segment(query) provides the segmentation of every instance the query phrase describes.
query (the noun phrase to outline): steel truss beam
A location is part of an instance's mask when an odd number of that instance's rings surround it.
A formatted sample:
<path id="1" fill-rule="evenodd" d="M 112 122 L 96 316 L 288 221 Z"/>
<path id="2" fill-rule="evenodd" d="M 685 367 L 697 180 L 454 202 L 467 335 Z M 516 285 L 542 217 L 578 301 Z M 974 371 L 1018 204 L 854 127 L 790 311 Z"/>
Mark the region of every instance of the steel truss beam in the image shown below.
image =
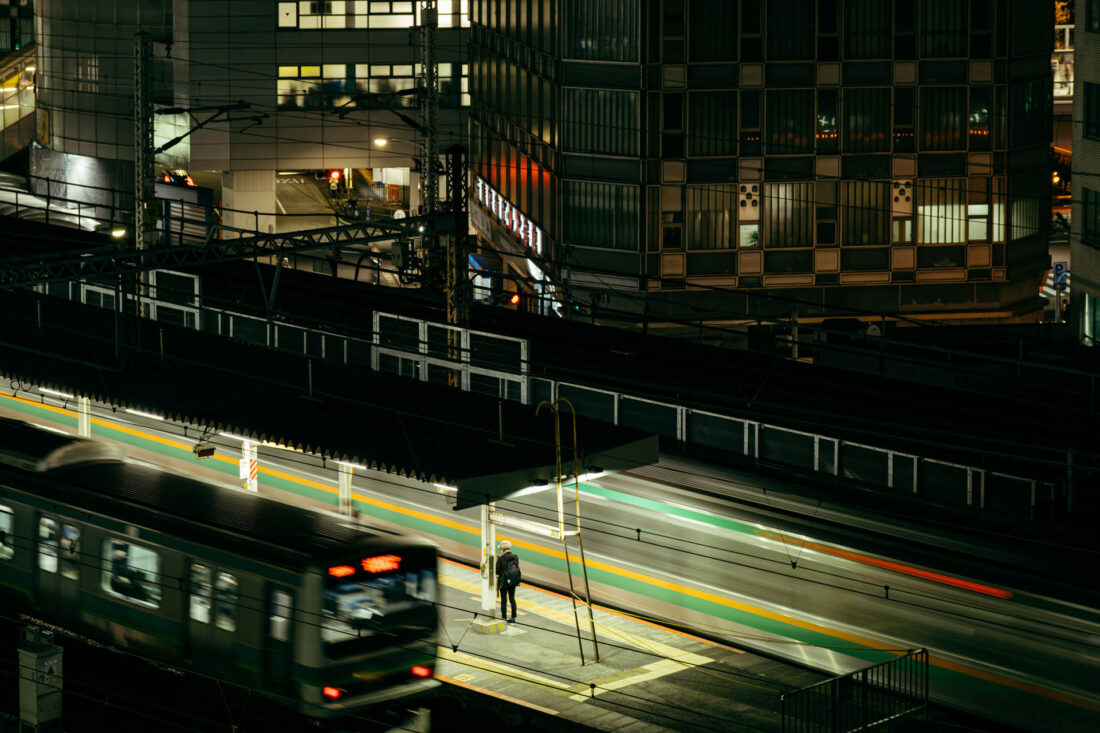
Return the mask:
<path id="1" fill-rule="evenodd" d="M 222 231 L 222 227 L 208 227 L 204 244 L 163 246 L 140 251 L 118 251 L 108 247 L 92 252 L 75 253 L 71 251 L 0 259 L 0 291 L 39 284 L 95 277 L 110 277 L 159 269 L 174 269 L 301 252 L 322 248 L 355 245 L 396 239 L 414 233 L 432 217 L 418 217 L 384 222 L 360 222 L 328 228 L 286 233 L 274 233 L 219 240 L 214 236 Z"/>

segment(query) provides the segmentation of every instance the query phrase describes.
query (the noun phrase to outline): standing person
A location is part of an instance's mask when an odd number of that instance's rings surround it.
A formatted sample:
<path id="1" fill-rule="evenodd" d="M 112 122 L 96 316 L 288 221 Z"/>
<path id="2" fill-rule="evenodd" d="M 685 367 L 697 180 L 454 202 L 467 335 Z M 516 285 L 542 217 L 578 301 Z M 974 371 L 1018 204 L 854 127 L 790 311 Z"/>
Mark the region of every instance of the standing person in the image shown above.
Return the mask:
<path id="1" fill-rule="evenodd" d="M 502 553 L 497 562 L 497 577 L 501 600 L 502 615 L 510 624 L 515 622 L 517 610 L 515 596 L 515 590 L 520 584 L 522 580 L 518 557 L 511 550 L 512 544 L 506 540 L 499 543 L 499 548 Z M 510 600 L 511 606 L 511 617 L 507 613 L 507 605 Z"/>

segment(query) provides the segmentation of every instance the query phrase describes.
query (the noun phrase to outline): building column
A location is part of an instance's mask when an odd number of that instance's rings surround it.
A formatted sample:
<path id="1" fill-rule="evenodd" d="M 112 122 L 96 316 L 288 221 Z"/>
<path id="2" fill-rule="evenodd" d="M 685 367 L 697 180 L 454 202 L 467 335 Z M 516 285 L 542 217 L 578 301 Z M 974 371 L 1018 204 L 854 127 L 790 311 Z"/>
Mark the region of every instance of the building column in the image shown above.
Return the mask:
<path id="1" fill-rule="evenodd" d="M 275 232 L 275 215 L 277 206 L 275 196 L 275 170 L 239 170 L 222 172 L 222 221 L 225 226 L 264 233 Z M 224 232 L 225 237 L 243 236 L 232 232 Z"/>

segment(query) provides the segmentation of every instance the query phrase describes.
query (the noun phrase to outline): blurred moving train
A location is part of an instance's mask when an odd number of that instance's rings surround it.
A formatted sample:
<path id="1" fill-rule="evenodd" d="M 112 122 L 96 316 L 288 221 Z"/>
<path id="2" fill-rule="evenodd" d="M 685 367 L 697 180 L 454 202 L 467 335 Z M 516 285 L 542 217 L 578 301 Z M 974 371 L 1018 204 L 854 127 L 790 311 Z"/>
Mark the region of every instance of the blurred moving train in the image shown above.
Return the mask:
<path id="1" fill-rule="evenodd" d="M 103 443 L 52 432 L 16 420 L 0 419 L 0 601 L 5 619 L 20 613 L 184 670 L 206 674 L 251 688 L 318 720 L 371 710 L 372 717 L 427 694 L 435 688 L 437 551 L 429 542 L 378 529 L 366 529 L 336 517 L 125 462 L 121 451 Z"/>

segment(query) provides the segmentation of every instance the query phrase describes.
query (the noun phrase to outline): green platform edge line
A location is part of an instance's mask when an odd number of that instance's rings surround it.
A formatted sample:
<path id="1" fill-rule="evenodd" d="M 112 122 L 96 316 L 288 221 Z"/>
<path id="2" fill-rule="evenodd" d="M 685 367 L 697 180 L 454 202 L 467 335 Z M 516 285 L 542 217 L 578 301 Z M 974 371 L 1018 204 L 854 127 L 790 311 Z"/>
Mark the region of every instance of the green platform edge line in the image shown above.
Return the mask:
<path id="1" fill-rule="evenodd" d="M 849 656 L 876 663 L 895 657 L 896 653 L 883 651 L 748 612 L 599 569 L 589 568 L 590 579 L 597 582 L 789 639 L 799 643 L 836 649 Z M 675 506 L 582 482 L 583 491 L 638 507 L 704 522 L 717 528 L 755 535 L 758 530 L 750 525 Z M 479 546 L 479 540 L 469 532 L 354 500 L 355 507 L 366 517 L 374 517 L 405 527 L 410 530 L 448 539 L 474 547 Z M 983 697 L 992 693 L 1004 694 L 1008 689 L 994 682 L 931 664 L 929 670 L 930 682 L 935 686 L 963 687 Z M 179 460 L 198 462 L 191 452 L 92 423 L 92 434 Z M 265 475 L 262 483 L 276 489 L 335 506 L 337 502 L 336 487 L 326 491 L 291 480 Z M 78 418 L 19 400 L 9 399 L 8 404 L 13 409 L 34 418 L 47 420 L 76 428 Z M 554 571 L 562 570 L 554 557 L 540 553 L 530 553 L 523 559 Z M 217 460 L 211 467 L 235 479 L 236 473 L 232 465 Z M 574 572 L 581 573 L 580 563 L 571 562 Z M 1053 704 L 1061 703 L 1038 695 L 1033 696 Z"/>

